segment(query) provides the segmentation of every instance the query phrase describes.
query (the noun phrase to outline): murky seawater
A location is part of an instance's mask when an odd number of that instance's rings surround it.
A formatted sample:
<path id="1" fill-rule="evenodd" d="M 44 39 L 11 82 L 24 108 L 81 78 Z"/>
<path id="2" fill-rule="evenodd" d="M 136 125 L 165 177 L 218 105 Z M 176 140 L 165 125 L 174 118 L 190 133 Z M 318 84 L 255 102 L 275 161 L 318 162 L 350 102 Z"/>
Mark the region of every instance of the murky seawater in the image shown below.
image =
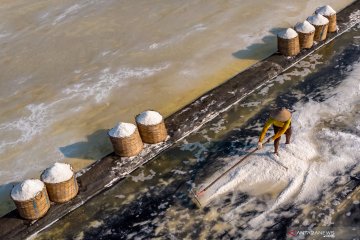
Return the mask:
<path id="1" fill-rule="evenodd" d="M 118 121 L 133 121 L 134 115 L 148 108 L 155 109 L 167 116 L 206 91 L 214 87 L 260 59 L 272 54 L 276 48 L 274 32 L 280 27 L 288 27 L 305 18 L 317 7 L 326 3 L 339 10 L 353 1 L 348 0 L 284 1 L 200 1 L 146 1 L 78 0 L 54 1 L 4 0 L 0 6 L 0 110 L 0 165 L 0 189 L 0 216 L 14 207 L 9 201 L 8 192 L 13 183 L 31 177 L 38 177 L 41 171 L 56 161 L 70 162 L 77 170 L 100 158 L 111 151 L 111 146 L 104 132 Z"/>
<path id="2" fill-rule="evenodd" d="M 285 239 L 287 230 L 303 227 L 342 227 L 343 231 L 351 227 L 358 231 L 359 199 L 359 182 L 351 179 L 359 177 L 360 115 L 360 40 L 359 25 L 300 62 L 273 80 L 243 101 L 207 124 L 201 129 L 136 171 L 109 190 L 99 195 L 37 236 L 38 239 L 238 239 Z M 228 164 L 238 160 L 250 148 L 256 146 L 257 137 L 270 109 L 275 106 L 285 106 L 293 110 L 293 122 L 294 134 L 291 146 L 281 145 L 280 159 L 275 159 L 271 153 L 272 148 L 270 144 L 261 152 L 255 154 L 233 172 L 212 187 L 207 194 L 210 200 L 205 208 L 199 210 L 189 198 L 189 190 L 211 179 Z M 279 162 L 289 168 L 286 172 Z M 360 232 L 353 231 L 346 234 L 355 234 Z"/>

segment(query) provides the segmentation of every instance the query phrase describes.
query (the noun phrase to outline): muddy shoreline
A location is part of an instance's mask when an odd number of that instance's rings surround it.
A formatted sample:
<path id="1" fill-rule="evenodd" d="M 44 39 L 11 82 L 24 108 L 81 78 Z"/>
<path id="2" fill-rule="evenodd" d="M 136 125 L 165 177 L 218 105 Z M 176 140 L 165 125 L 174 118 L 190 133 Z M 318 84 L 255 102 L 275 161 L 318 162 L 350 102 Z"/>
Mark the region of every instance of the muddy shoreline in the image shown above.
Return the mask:
<path id="1" fill-rule="evenodd" d="M 52 204 L 51 208 L 45 217 L 37 221 L 32 222 L 23 220 L 18 216 L 17 211 L 13 211 L 2 217 L 0 221 L 1 226 L 0 235 L 2 239 L 22 239 L 38 232 L 49 226 L 65 215 L 83 204 L 94 196 L 107 189 L 122 179 L 127 175 L 188 135 L 200 128 L 201 126 L 243 99 L 250 94 L 256 89 L 314 51 L 315 50 L 331 41 L 342 33 L 356 24 L 356 21 L 350 19 L 350 15 L 360 9 L 360 1 L 357 1 L 338 13 L 338 18 L 339 32 L 330 35 L 326 41 L 319 44 L 308 50 L 302 52 L 296 57 L 289 59 L 278 54 L 274 54 L 237 75 L 218 87 L 206 93 L 190 104 L 177 112 L 168 117 L 165 121 L 169 132 L 170 138 L 164 143 L 153 146 L 146 146 L 143 152 L 138 156 L 134 158 L 120 158 L 113 153 L 108 155 L 77 174 L 80 187 L 79 195 L 73 200 L 64 204 Z"/>

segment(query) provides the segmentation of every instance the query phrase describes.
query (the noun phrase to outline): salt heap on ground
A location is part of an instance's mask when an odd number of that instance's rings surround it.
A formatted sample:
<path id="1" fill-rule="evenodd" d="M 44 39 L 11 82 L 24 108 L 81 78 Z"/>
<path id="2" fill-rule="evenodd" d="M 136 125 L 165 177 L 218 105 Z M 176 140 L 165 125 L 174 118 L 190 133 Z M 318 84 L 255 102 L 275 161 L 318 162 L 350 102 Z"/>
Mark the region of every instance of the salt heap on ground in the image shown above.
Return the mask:
<path id="1" fill-rule="evenodd" d="M 20 201 L 24 201 L 29 200 L 35 197 L 38 193 L 42 191 L 44 187 L 44 183 L 41 181 L 37 179 L 29 179 L 15 185 L 11 192 L 11 196 L 13 200 Z"/>
<path id="2" fill-rule="evenodd" d="M 46 169 L 44 172 L 41 177 L 44 182 L 47 183 L 58 183 L 63 182 L 68 180 L 73 176 L 73 172 L 70 165 L 65 163 L 56 163 L 51 167 Z"/>
<path id="3" fill-rule="evenodd" d="M 137 123 L 139 123 L 143 125 L 156 125 L 162 122 L 163 118 L 158 112 L 154 111 L 145 111 L 137 116 L 136 119 Z"/>
<path id="4" fill-rule="evenodd" d="M 109 135 L 113 137 L 122 138 L 131 136 L 135 131 L 136 130 L 136 126 L 134 124 L 128 123 L 120 122 L 113 128 L 109 131 Z"/>
<path id="5" fill-rule="evenodd" d="M 304 22 L 300 23 L 300 22 L 295 25 L 295 29 L 297 32 L 306 33 L 310 33 L 315 31 L 315 27 L 309 23 L 309 22 L 305 20 Z"/>
<path id="6" fill-rule="evenodd" d="M 297 32 L 294 30 L 290 28 L 287 29 L 278 33 L 278 37 L 282 38 L 283 39 L 292 39 L 298 36 Z"/>
<path id="7" fill-rule="evenodd" d="M 317 13 L 317 14 L 311 16 L 306 19 L 310 22 L 308 23 L 310 23 L 314 25 L 319 26 L 325 25 L 329 23 L 329 20 L 325 17 Z"/>
<path id="8" fill-rule="evenodd" d="M 331 6 L 327 5 L 320 7 L 316 9 L 316 13 L 320 14 L 324 16 L 330 16 L 336 14 L 336 12 Z"/>

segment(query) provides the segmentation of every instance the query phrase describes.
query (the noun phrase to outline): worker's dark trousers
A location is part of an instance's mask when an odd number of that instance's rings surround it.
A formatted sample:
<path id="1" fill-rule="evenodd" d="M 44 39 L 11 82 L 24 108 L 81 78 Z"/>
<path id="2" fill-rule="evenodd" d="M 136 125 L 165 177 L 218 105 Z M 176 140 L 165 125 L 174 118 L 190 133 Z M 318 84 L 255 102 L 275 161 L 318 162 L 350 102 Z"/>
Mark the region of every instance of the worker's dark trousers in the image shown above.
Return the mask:
<path id="1" fill-rule="evenodd" d="M 286 144 L 289 144 L 290 143 L 291 133 L 292 135 L 291 123 L 289 127 L 284 134 L 286 135 Z M 275 153 L 278 153 L 278 150 L 280 142 L 281 136 L 277 138 L 274 142 Z M 275 134 L 282 129 L 280 128 L 282 127 L 278 127 L 274 125 L 273 125 L 274 133 Z"/>

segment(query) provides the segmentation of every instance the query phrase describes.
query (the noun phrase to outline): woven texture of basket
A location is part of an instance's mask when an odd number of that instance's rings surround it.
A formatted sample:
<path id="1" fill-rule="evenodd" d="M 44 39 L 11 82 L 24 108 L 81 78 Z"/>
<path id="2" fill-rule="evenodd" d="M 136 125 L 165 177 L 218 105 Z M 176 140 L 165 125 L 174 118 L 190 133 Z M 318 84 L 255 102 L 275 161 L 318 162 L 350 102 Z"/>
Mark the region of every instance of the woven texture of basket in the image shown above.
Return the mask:
<path id="1" fill-rule="evenodd" d="M 163 121 L 158 124 L 154 125 L 144 125 L 137 122 L 138 123 L 136 123 L 140 133 L 141 138 L 144 143 L 153 144 L 159 143 L 165 141 L 167 137 L 167 132 L 164 121 Z"/>
<path id="2" fill-rule="evenodd" d="M 314 41 L 318 41 L 317 42 L 325 40 L 327 36 L 328 26 L 328 24 L 324 25 L 313 25 L 315 28 Z"/>
<path id="3" fill-rule="evenodd" d="M 78 186 L 75 175 L 74 173 L 73 176 L 68 180 L 62 182 L 56 183 L 45 183 L 50 200 L 57 203 L 63 203 L 68 201 L 72 199 L 77 195 L 78 191 Z"/>
<path id="4" fill-rule="evenodd" d="M 325 16 L 329 21 L 328 28 L 328 32 L 336 32 L 337 30 L 337 21 L 336 14 L 331 15 L 329 16 Z"/>
<path id="5" fill-rule="evenodd" d="M 46 214 L 50 207 L 50 201 L 47 192 L 46 188 L 44 187 L 42 191 L 37 194 L 34 198 L 24 201 L 13 200 L 21 217 L 25 219 L 31 220 L 35 220 L 40 218 Z"/>
<path id="6" fill-rule="evenodd" d="M 314 36 L 315 32 L 307 33 L 297 32 L 299 37 L 300 50 L 301 49 L 307 49 L 312 47 L 313 45 L 314 40 Z"/>
<path id="7" fill-rule="evenodd" d="M 300 51 L 299 41 L 299 37 L 297 36 L 294 38 L 290 39 L 286 39 L 280 38 L 278 35 L 278 49 L 280 53 L 286 56 L 293 56 L 297 55 Z"/>
<path id="8" fill-rule="evenodd" d="M 128 157 L 135 156 L 140 153 L 143 148 L 143 143 L 140 136 L 138 129 L 136 129 L 134 133 L 131 135 L 127 137 L 121 138 L 109 136 L 114 149 L 114 152 L 118 155 L 122 157 Z"/>

